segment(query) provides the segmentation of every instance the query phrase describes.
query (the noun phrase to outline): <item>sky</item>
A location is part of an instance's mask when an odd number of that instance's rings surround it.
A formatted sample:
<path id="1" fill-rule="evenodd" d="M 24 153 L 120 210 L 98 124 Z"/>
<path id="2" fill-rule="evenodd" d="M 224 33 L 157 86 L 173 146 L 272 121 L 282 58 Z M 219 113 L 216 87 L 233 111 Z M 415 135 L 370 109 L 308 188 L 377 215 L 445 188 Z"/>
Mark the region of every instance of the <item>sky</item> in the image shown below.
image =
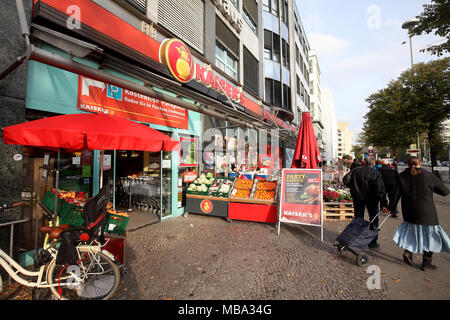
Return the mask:
<path id="1" fill-rule="evenodd" d="M 295 0 L 311 48 L 316 50 L 321 71 L 321 86 L 330 88 L 333 95 L 337 121 L 349 121 L 348 129 L 355 131 L 355 141 L 362 128 L 364 121 L 364 115 L 368 112 L 366 98 L 370 95 L 387 86 L 389 81 L 397 78 L 402 72 L 411 67 L 409 40 L 407 31 L 401 28 L 402 23 L 419 15 L 423 10 L 423 4 L 430 4 L 431 0 Z M 431 34 L 412 37 L 413 57 L 413 63 L 430 61 L 439 58 L 428 53 L 421 53 L 420 50 L 434 44 L 443 43 L 444 39 Z"/>

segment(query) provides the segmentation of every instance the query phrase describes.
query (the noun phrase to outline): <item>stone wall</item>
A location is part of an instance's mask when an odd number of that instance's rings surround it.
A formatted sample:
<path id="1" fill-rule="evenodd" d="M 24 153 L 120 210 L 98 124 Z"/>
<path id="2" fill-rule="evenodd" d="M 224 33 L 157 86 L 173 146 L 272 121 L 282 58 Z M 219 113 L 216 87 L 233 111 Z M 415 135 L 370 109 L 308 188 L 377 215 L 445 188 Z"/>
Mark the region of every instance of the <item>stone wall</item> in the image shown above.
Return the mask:
<path id="1" fill-rule="evenodd" d="M 0 81 L 0 127 L 21 123 L 25 121 L 25 105 L 27 81 L 27 63 L 25 62 L 15 70 Z M 15 1 L 3 1 L 0 13 L 0 44 L 0 70 L 2 70 L 19 56 L 24 54 L 26 49 L 25 43 L 21 34 L 19 21 Z M 18 202 L 21 198 L 21 189 L 22 161 L 15 161 L 12 157 L 16 154 L 22 154 L 23 149 L 22 146 L 7 145 L 3 144 L 3 133 L 1 130 L 0 135 L 0 204 Z M 1 228 L 0 233 L 0 247 L 3 249 L 8 246 L 9 236 L 9 230 L 6 228 Z M 12 210 L 0 216 L 0 221 L 15 219 L 20 218 L 22 210 Z M 32 8 L 32 0 L 25 0 L 23 1 L 29 24 L 30 24 Z"/>

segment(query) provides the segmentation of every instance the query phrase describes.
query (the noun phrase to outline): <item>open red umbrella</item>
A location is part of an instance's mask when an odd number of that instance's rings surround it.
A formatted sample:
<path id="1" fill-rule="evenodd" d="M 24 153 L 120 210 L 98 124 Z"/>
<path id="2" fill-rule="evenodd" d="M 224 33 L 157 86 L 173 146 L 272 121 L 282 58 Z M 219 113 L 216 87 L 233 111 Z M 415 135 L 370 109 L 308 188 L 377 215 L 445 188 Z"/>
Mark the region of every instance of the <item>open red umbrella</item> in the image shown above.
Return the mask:
<path id="1" fill-rule="evenodd" d="M 32 121 L 3 128 L 3 139 L 6 144 L 12 144 L 30 146 L 54 148 L 63 148 L 69 150 L 81 150 L 85 149 L 96 150 L 134 150 L 154 152 L 175 150 L 178 146 L 179 142 L 160 132 L 145 125 L 128 120 L 124 118 L 101 114 L 68 114 Z"/>
<path id="2" fill-rule="evenodd" d="M 322 161 L 315 136 L 312 124 L 310 113 L 303 113 L 301 125 L 299 133 L 297 140 L 291 168 L 305 168 L 314 169 L 318 167 L 317 165 Z"/>

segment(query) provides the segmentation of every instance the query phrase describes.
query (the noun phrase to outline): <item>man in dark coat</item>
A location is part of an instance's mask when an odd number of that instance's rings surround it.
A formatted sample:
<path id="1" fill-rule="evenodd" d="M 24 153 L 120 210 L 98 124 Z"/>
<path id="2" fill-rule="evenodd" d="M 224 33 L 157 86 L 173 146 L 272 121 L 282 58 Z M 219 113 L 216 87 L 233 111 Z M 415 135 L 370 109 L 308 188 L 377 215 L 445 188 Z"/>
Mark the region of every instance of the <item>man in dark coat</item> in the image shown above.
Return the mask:
<path id="1" fill-rule="evenodd" d="M 362 166 L 362 165 L 358 159 L 355 159 L 352 164 L 350 168 L 350 170 L 352 170 L 358 167 Z"/>
<path id="2" fill-rule="evenodd" d="M 366 206 L 369 214 L 369 220 L 372 221 L 370 228 L 375 231 L 378 227 L 377 205 L 380 200 L 385 194 L 385 189 L 381 174 L 377 170 L 373 170 L 376 161 L 372 158 L 368 160 L 368 166 L 357 167 L 344 176 L 343 182 L 350 190 L 353 199 L 354 209 L 354 217 L 364 219 L 364 213 Z M 369 245 L 370 248 L 378 247 L 377 236 Z"/>
<path id="3" fill-rule="evenodd" d="M 395 196 L 398 186 L 398 172 L 394 168 L 390 167 L 387 161 L 383 159 L 382 166 L 379 170 L 382 176 L 385 189 L 386 193 L 381 200 L 381 204 L 382 208 L 388 208 L 388 202 L 386 198 L 386 194 L 390 204 L 395 200 Z M 395 207 L 393 212 L 392 210 L 392 217 L 397 217 L 398 210 Z"/>

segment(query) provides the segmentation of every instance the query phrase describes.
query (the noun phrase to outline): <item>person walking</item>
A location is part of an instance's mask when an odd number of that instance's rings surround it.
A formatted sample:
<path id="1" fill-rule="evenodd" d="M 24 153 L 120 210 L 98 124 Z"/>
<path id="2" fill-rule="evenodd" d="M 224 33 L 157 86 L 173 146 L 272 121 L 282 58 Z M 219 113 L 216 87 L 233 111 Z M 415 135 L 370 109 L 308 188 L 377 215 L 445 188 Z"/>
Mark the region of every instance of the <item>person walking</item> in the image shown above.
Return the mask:
<path id="1" fill-rule="evenodd" d="M 352 170 L 358 167 L 362 166 L 362 165 L 359 160 L 355 158 L 350 168 L 350 170 Z"/>
<path id="2" fill-rule="evenodd" d="M 423 253 L 421 270 L 438 268 L 432 264 L 432 253 L 445 252 L 450 253 L 450 239 L 440 225 L 433 199 L 433 193 L 445 196 L 449 194 L 448 188 L 444 185 L 442 181 L 433 174 L 425 170 L 421 169 L 421 163 L 419 157 L 411 157 L 408 161 L 408 166 L 398 177 L 399 182 L 396 195 L 395 200 L 389 204 L 388 210 L 392 212 L 400 199 L 403 218 L 403 223 L 399 225 L 394 235 L 393 240 L 399 247 L 404 249 L 403 258 L 406 264 L 413 265 L 413 253 Z"/>
<path id="3" fill-rule="evenodd" d="M 388 208 L 388 203 L 387 199 L 389 200 L 389 204 L 396 200 L 395 199 L 396 194 L 398 185 L 398 172 L 394 168 L 390 166 L 387 160 L 382 160 L 382 166 L 379 170 L 380 174 L 381 173 L 386 193 L 383 197 L 381 201 L 381 206 L 383 210 Z M 394 207 L 391 217 L 397 217 L 398 212 L 397 207 Z"/>
<path id="4" fill-rule="evenodd" d="M 353 199 L 354 209 L 354 217 L 364 219 L 365 207 L 368 210 L 369 218 L 371 222 L 370 229 L 377 230 L 378 226 L 377 205 L 379 201 L 383 196 L 385 192 L 385 189 L 381 174 L 376 170 L 373 169 L 375 161 L 372 157 L 368 161 L 368 166 L 357 167 L 344 176 L 343 183 L 349 188 Z M 377 242 L 378 236 L 369 244 L 370 248 L 380 247 Z"/>

